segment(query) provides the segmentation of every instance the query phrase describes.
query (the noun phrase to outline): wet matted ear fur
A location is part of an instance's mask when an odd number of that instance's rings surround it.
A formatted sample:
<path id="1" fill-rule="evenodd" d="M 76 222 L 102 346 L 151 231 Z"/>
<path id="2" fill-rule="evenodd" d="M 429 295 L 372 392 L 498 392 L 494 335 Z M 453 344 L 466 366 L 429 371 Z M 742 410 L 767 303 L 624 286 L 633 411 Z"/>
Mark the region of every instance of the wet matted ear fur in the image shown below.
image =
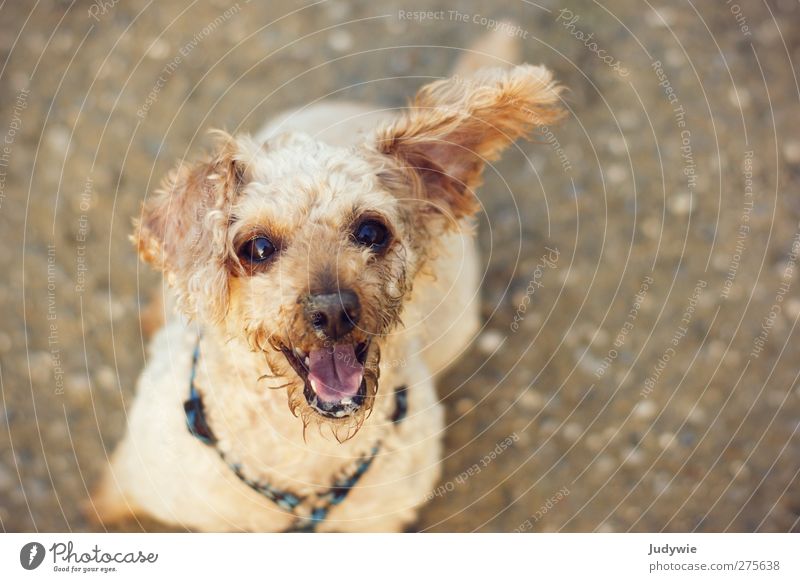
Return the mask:
<path id="1" fill-rule="evenodd" d="M 422 183 L 422 196 L 429 204 L 425 207 L 449 214 L 458 219 L 475 213 L 479 207 L 474 191 L 480 184 L 485 163 L 496 160 L 515 139 L 526 136 L 537 126 L 554 124 L 564 117 L 565 111 L 561 106 L 560 94 L 563 88 L 554 81 L 551 71 L 541 66 L 521 65 L 509 69 L 497 68 L 482 69 L 467 77 L 456 77 L 431 83 L 421 88 L 403 115 L 378 131 L 377 148 L 380 153 L 392 156 L 405 167 L 413 169 Z"/>
<path id="2" fill-rule="evenodd" d="M 163 181 L 159 189 L 143 203 L 140 219 L 134 221 L 134 232 L 131 239 L 137 247 L 142 260 L 164 273 L 166 280 L 176 291 L 180 308 L 190 317 L 200 315 L 213 321 L 221 319 L 227 307 L 228 279 L 226 266 L 227 250 L 227 230 L 231 205 L 247 180 L 246 155 L 238 140 L 222 131 L 214 131 L 217 143 L 214 152 L 204 160 L 194 163 L 181 162 Z"/>

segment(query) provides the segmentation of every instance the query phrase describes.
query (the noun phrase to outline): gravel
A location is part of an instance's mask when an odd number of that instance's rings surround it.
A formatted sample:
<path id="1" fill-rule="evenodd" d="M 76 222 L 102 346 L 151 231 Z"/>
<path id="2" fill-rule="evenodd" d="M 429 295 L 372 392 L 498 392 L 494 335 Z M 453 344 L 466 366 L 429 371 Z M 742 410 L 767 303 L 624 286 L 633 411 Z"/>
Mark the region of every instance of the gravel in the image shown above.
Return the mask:
<path id="1" fill-rule="evenodd" d="M 426 531 L 513 531 L 562 488 L 570 491 L 535 523 L 534 531 L 799 531 L 800 514 L 800 391 L 797 387 L 800 266 L 793 262 L 792 244 L 800 232 L 800 119 L 792 63 L 800 60 L 800 4 L 776 0 L 764 4 L 741 3 L 748 34 L 725 7 L 625 1 L 605 5 L 577 0 L 568 7 L 578 20 L 567 26 L 555 1 L 495 3 L 481 0 L 460 3 L 461 13 L 514 20 L 528 33 L 522 44 L 525 60 L 550 66 L 566 87 L 571 117 L 548 138 L 514 148 L 486 175 L 478 235 L 483 258 L 482 312 L 487 323 L 468 355 L 442 379 L 448 426 L 442 482 L 453 479 L 513 434 L 518 438 L 483 471 L 423 508 L 416 528 Z M 78 507 L 124 429 L 124 411 L 146 358 L 137 314 L 159 279 L 139 264 L 126 238 L 143 197 L 178 159 L 202 152 L 209 127 L 254 131 L 270 114 L 331 94 L 399 106 L 423 80 L 445 75 L 459 51 L 486 29 L 470 20 L 402 21 L 396 3 L 380 1 L 327 2 L 265 25 L 298 7 L 287 0 L 243 3 L 190 50 L 144 110 L 159 76 L 185 45 L 234 4 L 201 1 L 180 17 L 185 2 L 129 0 L 89 18 L 86 4 L 41 1 L 29 16 L 30 3 L 6 3 L 0 11 L 0 56 L 9 58 L 0 83 L 0 140 L 11 140 L 0 186 L 0 314 L 0 524 L 5 531 L 90 530 Z M 544 269 L 517 331 L 510 326 L 546 247 L 560 251 L 556 266 Z M 627 76 L 603 62 L 594 48 L 622 62 Z M 448 3 L 422 1 L 414 9 L 449 10 Z M 640 305 L 636 297 L 646 276 L 653 279 Z M 160 524 L 144 523 L 123 528 L 160 530 Z M 592 34 L 596 47 L 579 39 L 576 31 Z"/>

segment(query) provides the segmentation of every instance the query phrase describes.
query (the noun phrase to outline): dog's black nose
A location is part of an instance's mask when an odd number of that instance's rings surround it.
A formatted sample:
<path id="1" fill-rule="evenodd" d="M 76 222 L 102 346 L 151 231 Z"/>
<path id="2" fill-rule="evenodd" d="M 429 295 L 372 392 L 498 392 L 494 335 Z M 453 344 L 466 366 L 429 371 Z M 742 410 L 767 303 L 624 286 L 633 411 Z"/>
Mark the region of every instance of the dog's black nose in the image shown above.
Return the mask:
<path id="1" fill-rule="evenodd" d="M 336 340 L 344 336 L 354 328 L 360 319 L 360 303 L 356 293 L 348 289 L 343 289 L 336 293 L 315 294 L 308 296 L 304 308 L 306 319 L 315 330 L 323 331 L 329 339 Z"/>

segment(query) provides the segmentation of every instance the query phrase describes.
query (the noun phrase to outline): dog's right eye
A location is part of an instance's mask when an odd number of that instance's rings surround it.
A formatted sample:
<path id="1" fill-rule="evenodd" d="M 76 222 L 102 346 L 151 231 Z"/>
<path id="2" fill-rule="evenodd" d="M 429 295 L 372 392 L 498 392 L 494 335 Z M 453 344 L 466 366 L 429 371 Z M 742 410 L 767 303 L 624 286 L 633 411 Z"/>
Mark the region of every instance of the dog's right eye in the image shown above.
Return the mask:
<path id="1" fill-rule="evenodd" d="M 275 247 L 269 239 L 263 236 L 259 236 L 251 239 L 244 243 L 239 249 L 238 254 L 240 258 L 251 263 L 261 263 L 270 259 L 276 251 Z"/>
<path id="2" fill-rule="evenodd" d="M 389 240 L 389 236 L 387 228 L 378 220 L 368 219 L 359 224 L 353 232 L 353 237 L 357 243 L 363 246 L 369 247 L 377 251 L 381 250 L 386 247 Z"/>

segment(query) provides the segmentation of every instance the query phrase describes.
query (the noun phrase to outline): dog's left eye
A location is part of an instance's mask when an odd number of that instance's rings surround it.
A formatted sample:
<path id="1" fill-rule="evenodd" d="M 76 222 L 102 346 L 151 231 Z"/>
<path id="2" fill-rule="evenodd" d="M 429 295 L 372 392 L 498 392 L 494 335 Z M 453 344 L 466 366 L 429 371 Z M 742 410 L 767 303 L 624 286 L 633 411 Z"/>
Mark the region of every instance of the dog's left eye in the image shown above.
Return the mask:
<path id="1" fill-rule="evenodd" d="M 386 226 L 376 220 L 366 220 L 358 225 L 353 232 L 354 239 L 361 245 L 370 247 L 375 250 L 380 250 L 384 248 L 388 242 L 389 238 L 389 234 Z"/>
<path id="2" fill-rule="evenodd" d="M 249 240 L 241 246 L 238 253 L 241 258 L 252 263 L 258 263 L 263 262 L 272 257 L 276 250 L 274 245 L 268 238 L 261 236 Z"/>

